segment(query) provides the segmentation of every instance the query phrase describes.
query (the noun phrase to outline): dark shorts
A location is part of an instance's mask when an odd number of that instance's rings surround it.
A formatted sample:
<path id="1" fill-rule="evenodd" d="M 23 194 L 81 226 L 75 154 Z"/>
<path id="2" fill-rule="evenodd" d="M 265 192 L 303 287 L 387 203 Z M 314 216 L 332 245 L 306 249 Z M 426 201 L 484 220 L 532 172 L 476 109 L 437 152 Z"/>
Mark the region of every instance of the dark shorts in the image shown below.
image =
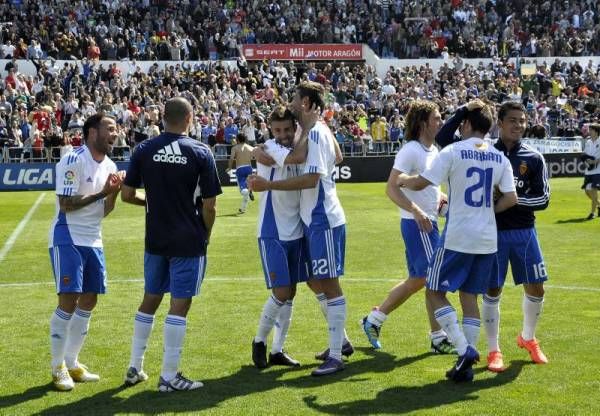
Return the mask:
<path id="1" fill-rule="evenodd" d="M 584 182 L 581 188 L 582 189 L 586 190 L 595 189 L 600 189 L 600 174 L 596 174 L 592 175 L 585 175 L 584 178 Z"/>

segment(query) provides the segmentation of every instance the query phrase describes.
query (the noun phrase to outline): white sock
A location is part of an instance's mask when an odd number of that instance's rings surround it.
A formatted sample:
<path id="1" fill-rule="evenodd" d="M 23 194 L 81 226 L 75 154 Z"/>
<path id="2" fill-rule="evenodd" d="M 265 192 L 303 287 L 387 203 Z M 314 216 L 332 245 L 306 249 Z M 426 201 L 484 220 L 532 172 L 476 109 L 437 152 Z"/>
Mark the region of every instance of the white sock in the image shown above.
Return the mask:
<path id="1" fill-rule="evenodd" d="M 341 361 L 341 351 L 344 340 L 344 329 L 346 318 L 346 301 L 344 296 L 340 296 L 327 301 L 327 318 L 329 329 L 329 347 L 330 349 L 329 356 Z"/>
<path id="2" fill-rule="evenodd" d="M 478 342 L 480 331 L 480 319 L 475 318 L 471 317 L 463 317 L 462 324 L 462 329 L 468 344 L 476 348 Z"/>
<path id="3" fill-rule="evenodd" d="M 271 353 L 274 354 L 282 352 L 283 348 L 288 332 L 291 323 L 291 319 L 293 307 L 293 301 L 288 299 L 280 309 L 275 326 L 272 346 Z"/>
<path id="4" fill-rule="evenodd" d="M 254 339 L 256 343 L 261 342 L 266 344 L 266 340 L 276 321 L 279 314 L 280 310 L 284 303 L 278 300 L 272 295 L 271 295 L 264 304 L 256 335 Z"/>
<path id="5" fill-rule="evenodd" d="M 77 307 L 74 312 L 71 322 L 65 347 L 65 361 L 67 368 L 76 368 L 78 365 L 78 357 L 88 332 L 89 328 L 89 323 L 91 316 L 91 311 L 86 311 Z"/>
<path id="6" fill-rule="evenodd" d="M 448 335 L 449 338 L 456 348 L 459 355 L 464 355 L 467 349 L 468 343 L 465 336 L 461 330 L 458 321 L 457 315 L 455 309 L 449 305 L 438 309 L 434 313 L 436 320 Z"/>
<path id="7" fill-rule="evenodd" d="M 154 320 L 154 315 L 143 313 L 138 311 L 135 316 L 134 323 L 134 328 L 132 340 L 130 360 L 129 367 L 133 367 L 140 372 L 143 368 L 143 361 L 149 337 L 153 328 Z"/>
<path id="8" fill-rule="evenodd" d="M 169 381 L 175 377 L 179 366 L 185 333 L 186 331 L 186 318 L 184 317 L 173 315 L 167 315 L 164 327 L 164 351 L 161 376 L 164 380 Z"/>
<path id="9" fill-rule="evenodd" d="M 439 343 L 448 338 L 448 336 L 444 330 L 440 328 L 440 330 L 430 332 L 430 338 L 432 343 L 437 346 Z"/>
<path id="10" fill-rule="evenodd" d="M 53 369 L 64 363 L 65 347 L 69 330 L 68 329 L 72 315 L 57 307 L 53 313 L 50 320 L 50 330 L 51 352 L 51 365 Z"/>
<path id="11" fill-rule="evenodd" d="M 327 299 L 324 293 L 318 293 L 320 294 L 316 294 L 316 298 L 320 305 L 320 306 L 322 313 L 326 320 L 327 320 Z M 346 329 L 344 327 L 343 334 L 343 344 L 350 343 L 347 333 Z"/>
<path id="12" fill-rule="evenodd" d="M 494 297 L 483 295 L 482 310 L 481 309 L 482 319 L 486 333 L 488 346 L 488 351 L 500 351 L 499 342 L 499 332 L 500 310 L 499 306 L 500 304 L 500 296 Z"/>
<path id="13" fill-rule="evenodd" d="M 387 318 L 386 314 L 377 309 L 371 311 L 369 315 L 367 317 L 367 321 L 374 325 L 381 327 Z"/>
<path id="14" fill-rule="evenodd" d="M 539 318 L 543 308 L 544 297 L 536 297 L 524 294 L 522 306 L 523 312 L 523 323 L 522 338 L 527 341 L 535 338 L 535 332 Z"/>
<path id="15" fill-rule="evenodd" d="M 315 295 L 318 302 L 319 302 L 320 308 L 324 317 L 327 319 L 327 299 L 324 293 L 320 293 Z"/>
<path id="16" fill-rule="evenodd" d="M 242 197 L 241 210 L 244 211 L 246 210 L 249 200 L 249 190 L 247 189 L 242 189 L 241 191 Z"/>

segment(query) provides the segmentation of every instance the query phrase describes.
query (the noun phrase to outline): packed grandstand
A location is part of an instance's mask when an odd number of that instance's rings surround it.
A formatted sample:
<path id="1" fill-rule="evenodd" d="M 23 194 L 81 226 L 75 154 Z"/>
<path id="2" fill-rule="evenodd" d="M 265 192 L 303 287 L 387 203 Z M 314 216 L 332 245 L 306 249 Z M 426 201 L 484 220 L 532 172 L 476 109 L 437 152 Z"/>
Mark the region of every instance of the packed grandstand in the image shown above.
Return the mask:
<path id="1" fill-rule="evenodd" d="M 0 26 L 3 87 L 0 96 L 0 142 L 4 162 L 57 161 L 69 148 L 81 145 L 81 128 L 86 117 L 102 109 L 118 120 L 119 138 L 115 147 L 115 158 L 127 158 L 132 145 L 160 133 L 163 103 L 173 96 L 184 96 L 193 103 L 196 119 L 189 135 L 212 146 L 217 157 L 225 157 L 237 134 L 244 133 L 250 143 L 260 143 L 271 136 L 265 118 L 276 104 L 288 101 L 292 87 L 305 79 L 317 81 L 327 87 L 327 106 L 323 113 L 347 155 L 394 154 L 404 139 L 404 119 L 409 103 L 416 98 L 434 100 L 446 116 L 471 97 L 477 97 L 496 104 L 509 99 L 521 100 L 528 111 L 527 138 L 575 137 L 585 135 L 585 126 L 600 112 L 600 85 L 597 60 L 589 58 L 600 51 L 600 17 L 593 2 L 506 1 L 472 2 L 343 1 L 312 2 L 301 8 L 301 2 L 235 1 L 220 2 L 124 1 L 71 1 L 11 2 L 0 5 Z M 358 57 L 346 60 L 281 59 L 274 51 L 260 59 L 248 51 L 275 44 L 337 44 L 358 47 Z M 410 61 L 382 58 L 415 58 Z"/>

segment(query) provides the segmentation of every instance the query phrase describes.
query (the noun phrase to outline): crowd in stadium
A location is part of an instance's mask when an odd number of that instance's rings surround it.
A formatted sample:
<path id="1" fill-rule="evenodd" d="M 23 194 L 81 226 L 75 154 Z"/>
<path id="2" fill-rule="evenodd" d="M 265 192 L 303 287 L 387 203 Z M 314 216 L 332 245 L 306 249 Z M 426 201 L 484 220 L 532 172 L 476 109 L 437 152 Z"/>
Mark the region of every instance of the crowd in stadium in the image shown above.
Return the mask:
<path id="1" fill-rule="evenodd" d="M 445 64 L 436 72 L 426 64 L 420 67 L 390 68 L 382 80 L 370 65 L 267 62 L 251 63 L 239 58 L 236 65 L 230 66 L 220 62 L 187 64 L 178 63 L 161 70 L 157 64 L 145 72 L 138 67 L 125 74 L 115 65 L 106 66 L 87 60 L 59 65 L 50 60 L 34 61 L 38 70 L 37 76 L 26 76 L 19 71 L 19 59 L 7 62 L 0 101 L 0 144 L 24 149 L 12 158 L 48 157 L 50 148 L 77 146 L 81 143 L 81 128 L 86 117 L 102 109 L 118 120 L 119 136 L 116 147 L 132 146 L 145 138 L 158 136 L 162 120 L 161 113 L 165 99 L 180 95 L 189 99 L 194 104 L 196 119 L 190 135 L 216 148 L 218 157 L 224 157 L 238 133 L 244 133 L 250 143 L 260 143 L 270 136 L 265 119 L 275 104 L 289 101 L 289 89 L 302 80 L 314 80 L 327 86 L 327 105 L 324 115 L 347 154 L 382 153 L 393 152 L 404 137 L 404 119 L 408 104 L 415 98 L 430 99 L 439 104 L 443 114 L 450 114 L 468 98 L 478 97 L 497 104 L 509 98 L 521 100 L 528 110 L 529 126 L 526 137 L 580 136 L 582 127 L 600 113 L 600 83 L 598 67 L 584 61 L 573 64 L 557 61 L 547 66 L 539 66 L 536 75 L 520 77 L 518 68 L 500 59 L 488 65 L 469 66 L 459 58 Z M 51 156 L 60 157 L 58 151 Z"/>
<path id="2" fill-rule="evenodd" d="M 548 1 L 499 0 L 493 1 L 455 0 L 448 2 L 437 0 L 416 1 L 390 0 L 331 0 L 307 3 L 295 0 L 273 1 L 228 0 L 224 2 L 188 0 L 177 2 L 170 0 L 90 0 L 75 2 L 42 0 L 5 2 L 0 7 L 1 37 L 0 57 L 52 57 L 56 59 L 124 59 L 153 60 L 208 59 L 210 55 L 221 58 L 237 56 L 239 44 L 264 43 L 368 43 L 379 56 L 402 58 L 436 57 L 454 55 L 465 57 L 514 56 L 586 56 L 600 53 L 600 16 L 594 0 Z"/>

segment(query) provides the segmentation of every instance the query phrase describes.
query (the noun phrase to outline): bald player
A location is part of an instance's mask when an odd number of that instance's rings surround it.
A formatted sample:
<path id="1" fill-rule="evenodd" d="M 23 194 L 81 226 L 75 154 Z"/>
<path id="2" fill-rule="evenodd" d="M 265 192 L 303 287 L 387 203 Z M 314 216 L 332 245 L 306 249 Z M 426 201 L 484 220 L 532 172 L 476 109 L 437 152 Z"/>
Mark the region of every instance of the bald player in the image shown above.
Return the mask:
<path id="1" fill-rule="evenodd" d="M 206 252 L 216 214 L 216 196 L 222 193 L 214 160 L 210 148 L 187 135 L 193 119 L 193 108 L 187 100 L 179 97 L 166 101 L 164 117 L 165 132 L 152 139 L 142 142 L 133 154 L 122 190 L 122 201 L 146 207 L 146 226 L 144 268 L 145 287 L 143 300 L 135 316 L 130 362 L 124 382 L 129 386 L 147 380 L 142 364 L 149 337 L 152 330 L 155 314 L 165 293 L 170 292 L 171 296 L 169 310 L 165 320 L 163 358 L 162 368 L 158 383 L 158 392 L 169 392 L 202 388 L 201 382 L 188 379 L 178 370 L 186 329 L 186 318 L 194 296 L 199 294 L 206 266 Z M 135 190 L 143 185 L 145 194 Z"/>

